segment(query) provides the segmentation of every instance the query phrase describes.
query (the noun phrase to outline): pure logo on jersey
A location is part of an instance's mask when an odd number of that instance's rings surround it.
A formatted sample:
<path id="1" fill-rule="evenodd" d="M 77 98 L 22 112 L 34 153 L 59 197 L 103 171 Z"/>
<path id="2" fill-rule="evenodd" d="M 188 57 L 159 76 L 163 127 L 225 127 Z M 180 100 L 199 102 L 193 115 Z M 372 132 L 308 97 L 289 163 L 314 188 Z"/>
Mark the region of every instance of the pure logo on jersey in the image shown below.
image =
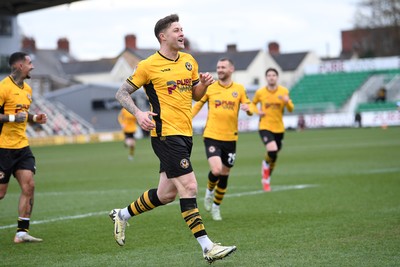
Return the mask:
<path id="1" fill-rule="evenodd" d="M 165 68 L 167 69 L 162 69 L 161 72 L 165 72 L 170 71 L 172 70 L 169 68 Z"/>
<path id="2" fill-rule="evenodd" d="M 272 108 L 273 109 L 279 109 L 281 108 L 281 104 L 279 103 L 265 103 L 264 106 L 266 109 Z"/>
<path id="3" fill-rule="evenodd" d="M 232 92 L 232 96 L 235 98 L 239 97 L 238 96 L 238 92 L 237 91 L 233 91 L 235 92 Z"/>
<path id="4" fill-rule="evenodd" d="M 186 69 L 190 71 L 194 68 L 192 66 L 191 63 L 187 62 L 186 62 L 185 65 Z"/>
<path id="5" fill-rule="evenodd" d="M 183 169 L 187 169 L 189 166 L 190 165 L 188 160 L 187 159 L 183 159 L 180 161 L 180 165 Z"/>
<path id="6" fill-rule="evenodd" d="M 5 173 L 4 172 L 0 172 L 0 179 L 4 179 L 5 175 Z"/>
<path id="7" fill-rule="evenodd" d="M 27 98 L 31 101 L 32 101 L 32 96 L 29 94 L 27 94 Z"/>
<path id="8" fill-rule="evenodd" d="M 171 94 L 177 87 L 180 92 L 184 92 L 192 90 L 192 79 L 188 78 L 186 79 L 182 79 L 174 81 L 168 81 L 167 84 L 168 93 Z"/>
<path id="9" fill-rule="evenodd" d="M 177 85 L 175 81 L 168 81 L 167 84 L 168 94 L 172 94 L 172 92 L 176 89 Z"/>
<path id="10" fill-rule="evenodd" d="M 20 111 L 24 112 L 29 110 L 30 105 L 22 104 L 17 104 L 16 107 L 16 113 L 20 112 Z"/>
<path id="11" fill-rule="evenodd" d="M 235 106 L 235 102 L 234 101 L 220 100 L 215 100 L 215 108 L 221 108 L 230 110 L 234 110 Z"/>

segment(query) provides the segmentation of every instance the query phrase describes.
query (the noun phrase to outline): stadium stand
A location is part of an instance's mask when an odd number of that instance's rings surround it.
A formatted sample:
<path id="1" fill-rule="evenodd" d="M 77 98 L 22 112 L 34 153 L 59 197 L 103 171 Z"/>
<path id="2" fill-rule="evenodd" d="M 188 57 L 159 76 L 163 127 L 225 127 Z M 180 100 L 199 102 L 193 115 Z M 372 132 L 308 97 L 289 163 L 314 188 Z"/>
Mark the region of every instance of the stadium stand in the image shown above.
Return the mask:
<path id="1" fill-rule="evenodd" d="M 66 136 L 70 136 L 84 134 L 91 134 L 95 132 L 91 124 L 87 122 L 78 115 L 70 110 L 66 109 L 63 105 L 57 102 L 52 103 L 39 95 L 35 95 L 34 101 L 32 102 L 31 109 L 32 113 L 38 114 L 39 113 L 43 113 L 47 114 L 48 118 L 48 122 L 42 125 L 36 124 L 28 125 L 27 129 L 27 133 L 28 137 L 42 137 L 56 135 Z"/>
<path id="2" fill-rule="evenodd" d="M 395 110 L 397 109 L 397 105 L 396 102 L 378 102 L 376 103 L 372 102 L 370 103 L 360 103 L 357 108 L 358 113 L 359 112 L 374 111 L 378 111 Z"/>
<path id="3" fill-rule="evenodd" d="M 351 98 L 355 92 L 361 88 L 371 77 L 378 76 L 382 78 L 378 80 L 380 85 L 384 85 L 398 79 L 395 78 L 400 76 L 400 69 L 393 69 L 391 70 L 372 71 L 352 72 L 347 72 L 320 74 L 305 75 L 292 87 L 290 92 L 292 100 L 296 103 L 296 108 L 295 112 L 298 114 L 303 113 L 335 112 L 340 111 Z M 361 108 L 367 108 L 370 104 L 372 109 L 373 103 L 362 103 Z M 385 109 L 386 104 L 382 105 L 383 106 L 375 105 L 379 109 Z M 372 100 L 366 98 L 361 100 L 360 102 L 367 102 Z M 375 90 L 374 86 L 371 90 Z M 387 104 L 388 108 L 391 104 Z"/>

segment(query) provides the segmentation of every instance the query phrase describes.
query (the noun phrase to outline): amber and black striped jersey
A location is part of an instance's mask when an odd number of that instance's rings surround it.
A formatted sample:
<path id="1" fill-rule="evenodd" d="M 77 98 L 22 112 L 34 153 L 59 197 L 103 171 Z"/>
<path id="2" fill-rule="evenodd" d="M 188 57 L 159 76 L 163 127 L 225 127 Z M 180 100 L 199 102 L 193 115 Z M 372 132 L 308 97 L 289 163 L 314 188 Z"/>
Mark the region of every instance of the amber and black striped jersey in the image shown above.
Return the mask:
<path id="1" fill-rule="evenodd" d="M 32 89 L 25 81 L 22 89 L 17 85 L 9 75 L 0 82 L 0 114 L 10 115 L 14 115 L 20 112 L 28 112 L 32 101 Z M 0 123 L 0 148 L 17 149 L 25 147 L 29 145 L 27 135 L 26 137 L 27 118 L 26 121 L 20 123 L 12 122 Z"/>
<path id="2" fill-rule="evenodd" d="M 124 108 L 123 107 L 118 115 L 118 121 L 121 126 L 123 132 L 126 133 L 135 133 L 137 129 L 137 122 L 136 117 Z"/>
<path id="3" fill-rule="evenodd" d="M 144 87 L 146 93 L 150 103 L 152 111 L 158 115 L 153 117 L 156 127 L 151 132 L 151 136 L 165 136 L 176 135 L 193 136 L 192 125 L 192 87 L 199 83 L 198 65 L 196 61 L 190 54 L 179 52 L 177 60 L 172 60 L 165 57 L 158 52 L 154 54 L 140 62 L 132 75 L 128 77 L 127 82 L 136 88 Z"/>
<path id="4" fill-rule="evenodd" d="M 206 125 L 204 130 L 203 137 L 210 138 L 221 141 L 234 141 L 238 140 L 238 115 L 240 108 L 240 104 L 250 104 L 250 101 L 247 96 L 246 91 L 243 85 L 233 82 L 227 87 L 222 86 L 218 81 L 209 86 L 206 93 L 199 102 L 196 103 L 193 107 L 193 117 L 197 114 L 205 103 L 208 102 L 208 115 Z"/>
<path id="5" fill-rule="evenodd" d="M 287 88 L 279 85 L 275 90 L 268 90 L 265 86 L 257 90 L 254 96 L 252 103 L 256 108 L 258 103 L 261 103 L 261 110 L 266 115 L 260 116 L 259 126 L 259 130 L 268 130 L 274 133 L 283 133 L 285 130 L 283 120 L 283 116 L 285 107 L 290 112 L 292 112 L 294 108 L 293 102 L 290 99 L 286 105 L 282 99 L 283 96 L 289 96 L 289 92 Z M 256 112 L 255 110 L 252 111 Z"/>

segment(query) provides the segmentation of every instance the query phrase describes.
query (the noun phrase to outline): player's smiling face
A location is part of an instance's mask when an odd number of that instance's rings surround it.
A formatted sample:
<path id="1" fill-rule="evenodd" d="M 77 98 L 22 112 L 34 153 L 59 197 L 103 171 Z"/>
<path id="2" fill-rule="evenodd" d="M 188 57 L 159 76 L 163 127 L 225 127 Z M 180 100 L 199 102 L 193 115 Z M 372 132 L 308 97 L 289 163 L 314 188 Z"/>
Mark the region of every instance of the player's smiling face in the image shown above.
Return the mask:
<path id="1" fill-rule="evenodd" d="M 219 61 L 217 64 L 217 71 L 218 79 L 222 81 L 227 80 L 225 79 L 229 78 L 233 71 L 233 70 L 229 62 L 227 61 Z"/>
<path id="2" fill-rule="evenodd" d="M 184 43 L 184 37 L 183 30 L 179 22 L 173 22 L 167 30 L 165 31 L 164 36 L 168 44 L 173 48 L 180 50 L 185 48 Z"/>
<path id="3" fill-rule="evenodd" d="M 31 56 L 25 56 L 25 58 L 21 63 L 19 66 L 20 71 L 23 78 L 24 79 L 29 79 L 31 78 L 30 73 L 34 68 L 32 61 L 30 57 Z"/>

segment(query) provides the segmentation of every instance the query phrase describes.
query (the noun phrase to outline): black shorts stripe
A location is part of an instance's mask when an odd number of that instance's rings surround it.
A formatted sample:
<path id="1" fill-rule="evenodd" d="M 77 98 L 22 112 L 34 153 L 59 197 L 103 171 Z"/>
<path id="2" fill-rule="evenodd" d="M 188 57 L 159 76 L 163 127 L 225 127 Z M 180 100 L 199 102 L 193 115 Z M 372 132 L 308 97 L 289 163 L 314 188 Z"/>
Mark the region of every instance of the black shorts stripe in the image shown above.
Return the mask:
<path id="1" fill-rule="evenodd" d="M 152 83 L 150 83 L 144 86 L 144 87 L 150 103 L 152 108 L 152 111 L 157 114 L 157 115 L 152 118 L 155 120 L 156 126 L 156 132 L 157 136 L 161 136 L 162 134 L 162 129 L 161 112 L 161 108 L 157 93 L 156 92 Z"/>

